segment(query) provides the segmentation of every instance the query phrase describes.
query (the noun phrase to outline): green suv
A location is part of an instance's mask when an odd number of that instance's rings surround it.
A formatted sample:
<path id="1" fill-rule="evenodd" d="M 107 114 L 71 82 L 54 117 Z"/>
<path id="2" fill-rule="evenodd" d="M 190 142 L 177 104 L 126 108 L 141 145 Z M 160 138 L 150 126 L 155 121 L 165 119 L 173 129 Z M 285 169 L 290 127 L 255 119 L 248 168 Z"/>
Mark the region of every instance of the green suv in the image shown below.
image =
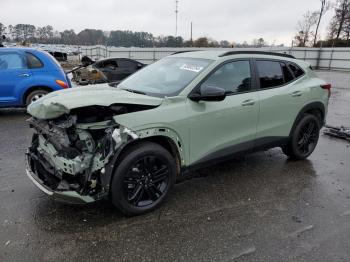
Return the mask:
<path id="1" fill-rule="evenodd" d="M 281 146 L 284 153 L 293 159 L 305 159 L 313 152 L 318 141 L 320 129 L 325 121 L 331 86 L 316 76 L 309 64 L 284 54 L 249 51 L 242 52 L 206 51 L 193 51 L 174 54 L 144 68 L 126 79 L 115 88 L 108 85 L 76 88 L 51 93 L 30 105 L 27 112 L 32 116 L 28 121 L 35 132 L 26 156 L 28 164 L 27 175 L 40 189 L 58 200 L 74 203 L 89 203 L 106 197 L 123 212 L 130 215 L 137 215 L 153 210 L 163 202 L 176 180 L 182 177 L 185 172 L 228 159 L 234 155 Z"/>

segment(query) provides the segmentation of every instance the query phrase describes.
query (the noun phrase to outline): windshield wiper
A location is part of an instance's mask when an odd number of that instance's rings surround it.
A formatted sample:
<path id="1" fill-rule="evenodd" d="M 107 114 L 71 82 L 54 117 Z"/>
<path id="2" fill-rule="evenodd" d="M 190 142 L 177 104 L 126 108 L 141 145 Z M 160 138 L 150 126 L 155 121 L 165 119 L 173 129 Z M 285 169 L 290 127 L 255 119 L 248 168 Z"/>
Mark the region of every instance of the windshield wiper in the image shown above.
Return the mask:
<path id="1" fill-rule="evenodd" d="M 129 89 L 124 88 L 120 90 L 123 90 L 134 93 L 144 95 L 148 95 L 146 93 L 141 91 L 130 89 Z"/>

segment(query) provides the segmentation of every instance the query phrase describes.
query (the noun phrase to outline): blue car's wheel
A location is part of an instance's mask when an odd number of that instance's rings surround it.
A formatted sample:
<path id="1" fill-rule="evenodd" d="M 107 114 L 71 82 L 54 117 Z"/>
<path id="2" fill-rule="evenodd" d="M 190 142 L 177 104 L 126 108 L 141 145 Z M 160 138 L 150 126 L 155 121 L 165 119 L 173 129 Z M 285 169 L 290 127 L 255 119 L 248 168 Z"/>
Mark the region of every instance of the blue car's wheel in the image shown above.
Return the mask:
<path id="1" fill-rule="evenodd" d="M 36 101 L 50 92 L 46 91 L 48 90 L 38 89 L 36 90 L 35 90 L 30 93 L 29 94 L 26 98 L 26 106 L 28 106 L 32 103 Z"/>

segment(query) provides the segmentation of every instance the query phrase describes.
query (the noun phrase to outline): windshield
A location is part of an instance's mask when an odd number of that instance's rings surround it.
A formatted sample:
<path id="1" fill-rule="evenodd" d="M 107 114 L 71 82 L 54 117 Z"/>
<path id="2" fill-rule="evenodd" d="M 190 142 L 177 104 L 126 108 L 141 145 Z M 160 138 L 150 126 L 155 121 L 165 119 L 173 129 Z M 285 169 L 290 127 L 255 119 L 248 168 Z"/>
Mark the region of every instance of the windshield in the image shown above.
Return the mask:
<path id="1" fill-rule="evenodd" d="M 119 84 L 118 88 L 130 91 L 132 92 L 161 97 L 170 96 L 176 96 L 210 64 L 212 60 L 193 58 L 168 57 L 148 66 L 132 75 Z"/>

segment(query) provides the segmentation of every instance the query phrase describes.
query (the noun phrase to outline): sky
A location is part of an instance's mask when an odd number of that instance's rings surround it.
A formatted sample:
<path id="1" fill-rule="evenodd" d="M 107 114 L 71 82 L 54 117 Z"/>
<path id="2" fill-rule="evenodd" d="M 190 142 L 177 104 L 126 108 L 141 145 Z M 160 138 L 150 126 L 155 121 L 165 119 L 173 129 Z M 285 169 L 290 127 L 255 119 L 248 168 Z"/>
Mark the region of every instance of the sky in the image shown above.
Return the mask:
<path id="1" fill-rule="evenodd" d="M 73 29 L 77 32 L 87 28 L 100 29 L 105 31 L 118 30 L 147 31 L 155 35 L 175 35 L 175 0 L 73 0 L 0 0 L 0 22 L 6 25 L 22 23 L 32 24 L 36 26 L 52 25 L 55 30 L 62 31 L 66 29 Z M 185 39 L 190 39 L 190 23 L 193 22 L 193 39 L 203 36 L 213 38 L 219 41 L 224 40 L 241 43 L 246 40 L 250 44 L 253 39 L 262 37 L 270 44 L 281 44 L 290 45 L 296 31 L 297 23 L 305 12 L 320 10 L 320 0 L 217 0 L 213 1 L 203 0 L 179 0 L 178 9 L 178 34 Z M 330 10 L 325 16 L 321 24 L 320 31 L 322 38 L 326 37 L 328 24 L 333 14 Z"/>

